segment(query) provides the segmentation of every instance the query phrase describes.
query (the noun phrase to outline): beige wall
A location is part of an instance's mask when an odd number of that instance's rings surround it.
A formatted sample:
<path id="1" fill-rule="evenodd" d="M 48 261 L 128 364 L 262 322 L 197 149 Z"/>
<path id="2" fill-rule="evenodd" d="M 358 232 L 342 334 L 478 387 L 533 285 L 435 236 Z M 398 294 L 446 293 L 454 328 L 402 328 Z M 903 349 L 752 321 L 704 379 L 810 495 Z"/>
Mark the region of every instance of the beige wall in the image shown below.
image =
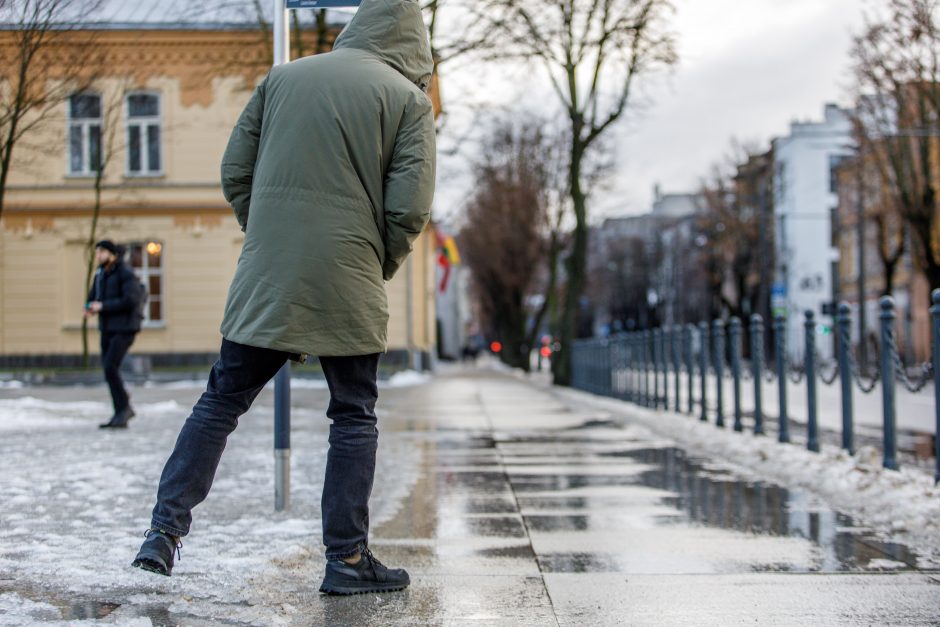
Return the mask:
<path id="1" fill-rule="evenodd" d="M 101 214 L 95 239 L 108 238 L 121 242 L 157 240 L 163 244 L 164 324 L 144 329 L 133 346 L 137 353 L 197 353 L 217 351 L 220 339 L 218 329 L 228 288 L 244 238 L 220 192 L 219 161 L 232 127 L 261 73 L 254 71 L 230 75 L 204 64 L 194 69 L 187 59 L 218 58 L 225 50 L 238 49 L 239 38 L 255 36 L 232 33 L 143 32 L 109 34 L 102 45 L 111 46 L 117 75 L 95 82 L 104 103 L 104 137 L 114 128 L 113 157 L 106 163 Z M 80 354 L 80 330 L 88 240 L 94 199 L 94 177 L 69 177 L 66 144 L 67 112 L 65 103 L 16 150 L 0 230 L 0 355 Z M 407 293 L 411 276 L 411 348 L 431 352 L 434 345 L 434 274 L 435 244 L 429 228 L 416 243 L 409 274 L 404 267 L 387 286 L 390 307 L 389 350 L 409 348 Z M 147 90 L 161 95 L 163 174 L 155 177 L 129 177 L 125 170 L 123 95 L 130 90 Z M 142 69 L 140 58 L 154 65 Z M 89 338 L 97 346 L 96 331 Z"/>

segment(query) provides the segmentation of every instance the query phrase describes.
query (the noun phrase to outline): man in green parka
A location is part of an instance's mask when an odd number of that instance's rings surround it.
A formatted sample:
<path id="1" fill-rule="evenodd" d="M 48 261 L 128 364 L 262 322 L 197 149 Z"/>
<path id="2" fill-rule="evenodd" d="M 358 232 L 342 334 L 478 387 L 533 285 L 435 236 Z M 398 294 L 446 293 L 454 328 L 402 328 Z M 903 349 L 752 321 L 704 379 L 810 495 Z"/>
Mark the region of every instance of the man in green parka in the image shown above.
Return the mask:
<path id="1" fill-rule="evenodd" d="M 417 0 L 366 0 L 336 41 L 332 51 L 273 68 L 254 92 L 234 128 L 222 160 L 222 188 L 246 237 L 230 289 L 221 328 L 223 339 L 219 359 L 213 366 L 207 387 L 183 427 L 161 477 L 150 529 L 133 565 L 170 576 L 180 539 L 190 531 L 191 510 L 207 497 L 227 437 L 263 387 L 290 357 L 305 354 L 318 356 L 332 396 L 326 415 L 332 420 L 322 503 L 323 537 L 328 565 L 320 591 L 339 594 L 399 590 L 411 583 L 405 570 L 385 568 L 368 549 L 368 502 L 375 472 L 377 369 L 380 354 L 386 350 L 388 308 L 384 283 L 395 274 L 429 219 L 435 172 L 434 120 L 427 92 L 433 65 L 427 33 Z"/>

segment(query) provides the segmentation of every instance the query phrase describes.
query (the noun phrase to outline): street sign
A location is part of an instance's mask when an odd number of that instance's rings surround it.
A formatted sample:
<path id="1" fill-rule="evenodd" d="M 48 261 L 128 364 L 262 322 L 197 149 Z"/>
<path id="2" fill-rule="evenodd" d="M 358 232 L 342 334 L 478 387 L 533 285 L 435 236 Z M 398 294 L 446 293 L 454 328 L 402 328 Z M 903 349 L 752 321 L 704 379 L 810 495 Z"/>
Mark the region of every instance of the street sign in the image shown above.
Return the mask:
<path id="1" fill-rule="evenodd" d="M 286 9 L 318 9 L 327 8 L 350 7 L 356 7 L 361 4 L 361 0 L 286 0 Z"/>

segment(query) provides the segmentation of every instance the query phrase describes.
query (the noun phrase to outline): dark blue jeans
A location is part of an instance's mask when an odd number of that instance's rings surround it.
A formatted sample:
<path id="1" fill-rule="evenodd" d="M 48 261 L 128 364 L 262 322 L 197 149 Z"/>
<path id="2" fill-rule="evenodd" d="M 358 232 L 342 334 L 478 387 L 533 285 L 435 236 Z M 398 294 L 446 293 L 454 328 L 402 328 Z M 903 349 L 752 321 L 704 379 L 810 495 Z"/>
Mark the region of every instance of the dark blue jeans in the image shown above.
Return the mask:
<path id="1" fill-rule="evenodd" d="M 103 331 L 100 336 L 101 352 L 101 359 L 105 377 L 111 394 L 115 415 L 129 408 L 129 398 L 124 386 L 120 371 L 120 367 L 136 336 L 135 332 L 113 332 Z"/>
<path id="2" fill-rule="evenodd" d="M 239 417 L 247 411 L 264 386 L 289 358 L 289 353 L 248 346 L 223 340 L 219 359 L 212 368 L 207 387 L 183 426 L 173 451 L 164 468 L 152 517 L 152 527 L 183 537 L 189 532 L 192 519 L 191 512 L 209 493 L 228 435 L 236 428 Z M 367 546 L 369 521 L 368 504 L 373 484 L 378 434 L 374 409 L 378 394 L 376 380 L 380 354 L 358 356 L 319 358 L 331 395 L 327 416 L 331 421 L 325 481 L 322 496 L 323 539 L 328 560 L 350 556 Z"/>

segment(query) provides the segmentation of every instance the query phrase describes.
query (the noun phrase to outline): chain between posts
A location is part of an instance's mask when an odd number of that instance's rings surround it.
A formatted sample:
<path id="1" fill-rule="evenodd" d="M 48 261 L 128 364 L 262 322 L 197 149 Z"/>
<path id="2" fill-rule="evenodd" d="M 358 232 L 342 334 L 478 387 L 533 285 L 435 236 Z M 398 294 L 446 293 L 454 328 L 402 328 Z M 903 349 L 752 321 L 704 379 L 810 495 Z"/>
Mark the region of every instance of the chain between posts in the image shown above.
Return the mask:
<path id="1" fill-rule="evenodd" d="M 917 393 L 923 390 L 933 377 L 933 365 L 931 361 L 925 362 L 921 367 L 923 374 L 922 378 L 916 381 L 912 381 L 909 377 L 899 354 L 899 350 L 896 343 L 894 329 L 890 329 L 888 334 L 889 344 L 888 348 L 891 352 L 894 368 L 897 377 L 907 390 L 912 393 Z"/>
<path id="2" fill-rule="evenodd" d="M 876 369 L 874 374 L 869 382 L 864 381 L 861 375 L 859 366 L 851 348 L 851 339 L 847 329 L 840 328 L 841 340 L 848 347 L 847 352 L 852 377 L 855 381 L 858 388 L 865 394 L 869 394 L 874 391 L 880 378 L 880 372 Z"/>

